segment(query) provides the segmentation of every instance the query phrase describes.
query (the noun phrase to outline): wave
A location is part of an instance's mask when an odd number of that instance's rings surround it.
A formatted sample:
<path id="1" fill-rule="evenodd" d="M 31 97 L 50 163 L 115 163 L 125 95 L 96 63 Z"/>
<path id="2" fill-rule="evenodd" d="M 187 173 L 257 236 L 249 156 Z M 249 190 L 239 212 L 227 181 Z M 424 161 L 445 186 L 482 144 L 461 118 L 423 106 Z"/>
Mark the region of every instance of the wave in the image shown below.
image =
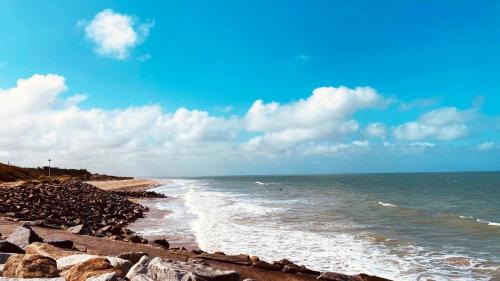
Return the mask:
<path id="1" fill-rule="evenodd" d="M 401 244 L 396 241 L 389 247 L 384 243 L 371 240 L 351 232 L 343 231 L 336 221 L 327 231 L 317 232 L 310 230 L 311 221 L 302 221 L 295 218 L 292 222 L 284 222 L 283 218 L 294 210 L 285 206 L 296 206 L 298 202 L 286 202 L 268 197 L 264 198 L 251 194 L 237 193 L 232 190 L 226 190 L 201 180 L 197 182 L 176 182 L 185 185 L 184 201 L 190 213 L 195 215 L 196 219 L 190 223 L 200 249 L 207 251 L 221 251 L 231 254 L 247 253 L 259 256 L 263 259 L 269 261 L 285 258 L 316 270 L 325 271 L 338 271 L 350 274 L 363 272 L 397 280 L 417 280 L 423 277 L 435 280 L 449 280 L 449 276 L 456 280 L 470 280 L 472 267 L 483 269 L 481 262 L 472 258 L 436 252 L 409 244 Z M 378 202 L 383 207 L 400 207 L 391 203 Z M 483 274 L 474 275 L 475 280 L 488 280 Z"/>
<path id="2" fill-rule="evenodd" d="M 484 224 L 491 226 L 500 227 L 500 223 L 489 221 L 473 217 L 474 216 L 467 216 L 459 215 L 458 217 L 462 219 L 479 223 Z"/>
<path id="3" fill-rule="evenodd" d="M 263 186 L 267 186 L 272 184 L 270 183 L 266 183 L 258 181 L 256 181 L 255 184 Z"/>
<path id="4" fill-rule="evenodd" d="M 379 201 L 378 204 L 385 207 L 399 207 L 399 206 L 394 204 L 388 203 L 386 203 Z"/>
<path id="5" fill-rule="evenodd" d="M 480 219 L 476 219 L 477 222 L 483 223 L 487 224 L 491 226 L 500 226 L 500 223 L 488 221 Z"/>

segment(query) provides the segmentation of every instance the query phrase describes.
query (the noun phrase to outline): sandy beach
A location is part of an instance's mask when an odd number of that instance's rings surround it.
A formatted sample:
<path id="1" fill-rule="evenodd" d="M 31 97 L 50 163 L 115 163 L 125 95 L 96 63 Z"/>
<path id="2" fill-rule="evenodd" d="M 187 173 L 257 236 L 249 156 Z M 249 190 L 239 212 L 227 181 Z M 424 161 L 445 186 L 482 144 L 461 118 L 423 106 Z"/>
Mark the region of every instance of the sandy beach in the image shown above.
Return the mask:
<path id="1" fill-rule="evenodd" d="M 98 181 L 86 181 L 86 183 L 93 185 L 103 190 L 110 191 L 144 191 L 161 185 L 167 182 L 169 180 L 151 179 L 132 179 L 130 180 L 120 180 Z"/>

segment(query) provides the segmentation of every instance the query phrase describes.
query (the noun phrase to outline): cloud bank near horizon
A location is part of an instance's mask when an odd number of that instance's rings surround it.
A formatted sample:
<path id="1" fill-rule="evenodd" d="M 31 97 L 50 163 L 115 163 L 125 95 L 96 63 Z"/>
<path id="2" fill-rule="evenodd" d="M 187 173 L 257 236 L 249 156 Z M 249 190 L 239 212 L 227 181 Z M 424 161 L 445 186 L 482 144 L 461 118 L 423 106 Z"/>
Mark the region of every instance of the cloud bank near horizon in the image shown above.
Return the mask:
<path id="1" fill-rule="evenodd" d="M 15 86 L 0 90 L 0 118 L 7 121 L 0 128 L 0 161 L 32 165 L 43 165 L 50 156 L 58 165 L 69 167 L 85 167 L 98 171 L 137 175 L 214 174 L 239 173 L 239 171 L 260 172 L 270 167 L 283 167 L 282 171 L 296 171 L 297 162 L 307 166 L 310 160 L 324 161 L 356 159 L 376 159 L 397 155 L 409 159 L 423 153 L 438 153 L 440 149 L 449 150 L 449 144 L 457 145 L 456 151 L 466 149 L 478 153 L 495 153 L 499 146 L 495 129 L 487 125 L 491 118 L 483 115 L 478 107 L 463 109 L 444 107 L 429 110 L 416 119 L 398 125 L 390 125 L 381 120 L 374 122 L 363 122 L 356 114 L 365 111 L 381 112 L 398 102 L 369 87 L 320 87 L 313 90 L 311 95 L 300 100 L 283 103 L 256 100 L 242 116 L 215 116 L 206 111 L 181 107 L 172 112 L 165 112 L 159 105 L 131 106 L 127 108 L 108 110 L 98 108 L 84 109 L 79 105 L 88 97 L 80 94 L 62 97 L 69 90 L 64 77 L 54 74 L 36 74 L 28 78 L 18 80 Z M 482 140 L 473 136 L 485 132 L 492 139 Z M 376 171 L 377 163 L 373 160 L 371 164 Z M 475 126 L 479 121 L 484 126 Z"/>

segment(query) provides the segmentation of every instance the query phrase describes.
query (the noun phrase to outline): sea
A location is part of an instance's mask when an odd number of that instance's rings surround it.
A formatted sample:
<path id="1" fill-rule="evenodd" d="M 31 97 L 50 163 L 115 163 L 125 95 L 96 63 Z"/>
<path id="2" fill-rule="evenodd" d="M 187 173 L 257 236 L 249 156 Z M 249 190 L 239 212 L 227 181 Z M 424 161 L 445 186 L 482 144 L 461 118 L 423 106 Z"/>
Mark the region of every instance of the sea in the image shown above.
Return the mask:
<path id="1" fill-rule="evenodd" d="M 349 274 L 365 273 L 395 280 L 500 280 L 500 172 L 464 172 L 458 173 L 358 174 L 328 175 L 266 176 L 241 176 L 171 179 L 155 190 L 171 197 L 167 200 L 154 202 L 154 208 L 170 211 L 149 227 L 137 230 L 145 235 L 164 235 L 174 244 L 194 242 L 200 249 L 207 251 L 222 251 L 228 254 L 249 253 L 267 261 L 279 260 L 284 258 L 318 271 L 331 271 Z"/>

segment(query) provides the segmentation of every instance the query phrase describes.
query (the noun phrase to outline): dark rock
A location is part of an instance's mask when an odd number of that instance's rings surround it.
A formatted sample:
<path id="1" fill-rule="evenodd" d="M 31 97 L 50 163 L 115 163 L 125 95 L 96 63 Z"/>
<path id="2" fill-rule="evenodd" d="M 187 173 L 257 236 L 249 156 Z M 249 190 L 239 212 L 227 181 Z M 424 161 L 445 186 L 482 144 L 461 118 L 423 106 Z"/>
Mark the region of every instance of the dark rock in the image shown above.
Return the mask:
<path id="1" fill-rule="evenodd" d="M 158 240 L 154 240 L 154 244 L 158 245 L 165 249 L 169 249 L 170 245 L 168 241 L 165 239 L 156 239 Z"/>
<path id="2" fill-rule="evenodd" d="M 36 233 L 29 225 L 25 224 L 20 227 L 19 227 L 8 237 L 7 241 L 18 246 L 19 247 L 24 249 L 25 247 L 34 242 L 43 242 L 43 239 L 39 236 Z"/>
<path id="3" fill-rule="evenodd" d="M 272 270 L 274 269 L 272 264 L 268 263 L 268 262 L 257 260 L 259 261 L 253 261 L 252 264 L 253 267 L 261 268 L 265 269 Z"/>
<path id="4" fill-rule="evenodd" d="M 125 252 L 127 253 L 122 253 L 117 256 L 119 258 L 123 259 L 128 260 L 134 264 L 135 264 L 144 256 L 148 257 L 148 254 L 144 252 Z"/>
<path id="5" fill-rule="evenodd" d="M 14 244 L 7 241 L 0 241 L 0 252 L 8 253 L 12 253 L 23 254 L 26 252 L 23 249 Z"/>
<path id="6" fill-rule="evenodd" d="M 46 240 L 45 243 L 52 245 L 59 248 L 66 249 L 72 249 L 74 245 L 73 241 L 69 240 Z"/>
<path id="7" fill-rule="evenodd" d="M 130 198 L 166 198 L 167 196 L 163 194 L 152 191 L 113 191 L 113 193 L 118 194 L 118 195 Z"/>
<path id="8" fill-rule="evenodd" d="M 4 253 L 0 252 L 0 264 L 5 264 L 5 263 L 8 259 L 9 258 L 14 254 L 10 253 Z"/>
<path id="9" fill-rule="evenodd" d="M 235 264 L 246 265 L 252 265 L 252 261 L 250 259 L 248 255 L 233 255 L 217 254 L 215 253 L 211 254 L 205 253 L 203 253 L 199 256 L 205 259 L 222 261 Z"/>
<path id="10" fill-rule="evenodd" d="M 323 280 L 340 281 L 390 281 L 389 279 L 381 278 L 382 277 L 373 276 L 365 274 L 353 275 L 349 275 L 332 272 L 324 272 L 316 278 L 319 279 Z"/>

